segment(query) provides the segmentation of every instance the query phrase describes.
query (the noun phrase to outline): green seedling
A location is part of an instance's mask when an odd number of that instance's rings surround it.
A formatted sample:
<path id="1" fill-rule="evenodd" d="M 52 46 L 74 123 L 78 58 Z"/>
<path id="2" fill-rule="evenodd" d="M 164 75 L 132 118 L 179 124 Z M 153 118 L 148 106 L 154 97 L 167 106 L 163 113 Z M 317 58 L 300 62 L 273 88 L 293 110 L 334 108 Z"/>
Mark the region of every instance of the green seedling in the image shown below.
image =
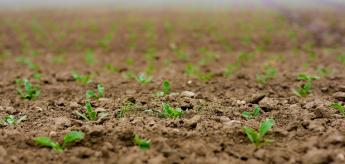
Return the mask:
<path id="1" fill-rule="evenodd" d="M 223 74 L 224 77 L 232 77 L 234 73 L 234 71 L 240 66 L 237 64 L 228 64 Z"/>
<path id="2" fill-rule="evenodd" d="M 85 85 L 91 83 L 92 79 L 91 81 L 92 77 L 92 74 L 85 75 L 81 75 L 78 73 L 73 71 L 72 74 L 73 78 L 78 82 L 83 85 Z"/>
<path id="3" fill-rule="evenodd" d="M 135 104 L 131 102 L 126 102 L 125 104 L 121 106 L 120 110 L 116 113 L 116 117 L 119 118 L 120 118 L 124 117 L 126 113 L 134 109 L 135 108 Z"/>
<path id="4" fill-rule="evenodd" d="M 171 87 L 170 86 L 170 82 L 166 80 L 164 80 L 162 86 L 162 91 L 157 93 L 156 95 L 159 97 L 166 96 L 164 95 L 169 95 L 170 93 Z"/>
<path id="5" fill-rule="evenodd" d="M 212 79 L 214 75 L 212 72 L 203 72 L 197 67 L 196 67 L 192 64 L 187 64 L 185 71 L 188 76 L 196 77 L 198 79 L 202 81 L 208 81 Z"/>
<path id="6" fill-rule="evenodd" d="M 86 98 L 88 99 L 93 98 L 98 99 L 104 97 L 104 87 L 100 84 L 98 84 L 97 87 L 97 93 L 93 92 L 95 91 L 90 90 L 89 89 L 86 93 Z"/>
<path id="7" fill-rule="evenodd" d="M 86 109 L 85 113 L 81 113 L 78 111 L 74 112 L 77 113 L 75 114 L 87 121 L 96 121 L 97 119 L 97 112 L 95 111 L 94 110 L 89 100 L 87 100 L 85 105 L 85 109 Z"/>
<path id="8" fill-rule="evenodd" d="M 248 112 L 246 111 L 242 113 L 242 116 L 248 119 L 254 118 L 260 115 L 261 110 L 260 106 L 256 105 L 252 111 Z"/>
<path id="9" fill-rule="evenodd" d="M 36 98 L 40 95 L 40 91 L 38 87 L 32 86 L 32 84 L 26 79 L 22 80 L 18 80 L 17 78 L 16 83 L 18 87 L 17 90 L 18 94 L 22 97 L 21 98 L 25 99 L 32 100 Z"/>
<path id="10" fill-rule="evenodd" d="M 277 75 L 277 71 L 278 72 L 276 68 L 269 66 L 265 66 L 264 69 L 264 73 L 262 74 L 257 74 L 256 77 L 256 81 L 260 84 L 262 85 L 267 83 L 267 81 L 273 78 Z"/>
<path id="11" fill-rule="evenodd" d="M 316 70 L 320 76 L 324 76 L 322 77 L 328 76 L 332 74 L 332 70 L 330 68 L 324 67 L 319 66 L 319 67 L 316 68 Z"/>
<path id="12" fill-rule="evenodd" d="M 166 118 L 171 118 L 173 119 L 182 117 L 183 114 L 183 110 L 180 108 L 174 108 L 169 105 L 170 104 L 163 103 L 162 106 L 162 110 L 163 108 L 162 112 L 159 112 L 160 116 Z"/>
<path id="13" fill-rule="evenodd" d="M 21 56 L 16 58 L 16 62 L 27 65 L 27 66 L 30 70 L 37 71 L 40 69 L 38 65 L 33 62 L 32 61 L 31 59 L 26 57 Z"/>
<path id="14" fill-rule="evenodd" d="M 178 58 L 183 61 L 188 61 L 189 58 L 189 54 L 185 51 L 181 50 L 183 49 L 177 48 L 175 49 L 174 50 L 177 57 Z"/>
<path id="15" fill-rule="evenodd" d="M 64 151 L 64 148 L 70 144 L 76 142 L 78 142 L 84 139 L 85 134 L 83 132 L 79 131 L 72 131 L 68 133 L 64 136 L 62 147 L 59 143 L 56 142 L 52 139 L 48 137 L 36 137 L 33 139 L 36 143 L 37 144 L 44 147 L 48 147 L 51 148 L 57 152 L 59 152 L 59 153 Z"/>
<path id="16" fill-rule="evenodd" d="M 105 67 L 105 69 L 109 70 L 111 72 L 118 72 L 121 70 L 119 68 L 111 64 L 106 64 Z"/>
<path id="17" fill-rule="evenodd" d="M 292 90 L 297 96 L 304 97 L 308 96 L 310 94 L 312 87 L 312 83 L 314 80 L 318 80 L 320 78 L 316 76 L 312 76 L 304 74 L 300 74 L 297 78 L 297 79 L 302 81 L 306 81 L 306 83 L 302 84 L 303 85 Z"/>
<path id="18" fill-rule="evenodd" d="M 152 76 L 146 76 L 145 74 L 141 74 L 135 79 L 141 84 L 147 84 L 151 82 L 152 80 Z"/>
<path id="19" fill-rule="evenodd" d="M 138 146 L 140 149 L 145 150 L 149 149 L 151 145 L 151 141 L 150 140 L 142 139 L 138 134 L 134 134 L 133 140 L 134 144 Z"/>
<path id="20" fill-rule="evenodd" d="M 151 63 L 149 63 L 145 68 L 145 74 L 148 75 L 152 75 L 154 73 L 155 69 L 154 65 Z"/>
<path id="21" fill-rule="evenodd" d="M 250 141 L 257 147 L 259 147 L 263 145 L 264 144 L 271 143 L 272 141 L 264 139 L 264 137 L 267 133 L 272 127 L 274 124 L 274 120 L 272 119 L 266 119 L 266 120 L 260 123 L 259 131 L 257 131 L 249 127 L 246 127 L 246 125 L 243 129 L 247 136 Z"/>
<path id="22" fill-rule="evenodd" d="M 65 56 L 61 55 L 54 55 L 51 60 L 52 63 L 57 64 L 61 64 L 65 62 Z"/>
<path id="23" fill-rule="evenodd" d="M 85 54 L 84 58 L 87 64 L 89 65 L 93 65 L 97 63 L 95 56 L 94 58 L 94 53 L 90 50 L 88 50 Z"/>
<path id="24" fill-rule="evenodd" d="M 33 78 L 37 80 L 41 80 L 42 76 L 42 74 L 36 72 L 36 73 L 33 74 Z"/>
<path id="25" fill-rule="evenodd" d="M 128 79 L 136 79 L 136 74 L 132 71 L 131 72 L 130 70 L 125 72 L 121 75 L 125 78 Z"/>
<path id="26" fill-rule="evenodd" d="M 333 107 L 331 108 L 338 110 L 345 118 L 345 107 L 341 105 L 343 104 L 340 103 L 333 103 L 333 105 L 332 103 L 330 107 Z"/>
<path id="27" fill-rule="evenodd" d="M 337 56 L 337 60 L 343 64 L 344 66 L 345 64 L 345 53 L 343 53 Z"/>
<path id="28" fill-rule="evenodd" d="M 0 125 L 3 126 L 12 125 L 16 125 L 26 120 L 27 116 L 25 115 L 21 116 L 17 118 L 15 117 L 17 116 L 12 115 L 8 115 L 6 116 L 2 119 L 0 119 Z"/>
<path id="29" fill-rule="evenodd" d="M 125 60 L 126 65 L 130 66 L 134 64 L 134 59 L 129 57 Z"/>

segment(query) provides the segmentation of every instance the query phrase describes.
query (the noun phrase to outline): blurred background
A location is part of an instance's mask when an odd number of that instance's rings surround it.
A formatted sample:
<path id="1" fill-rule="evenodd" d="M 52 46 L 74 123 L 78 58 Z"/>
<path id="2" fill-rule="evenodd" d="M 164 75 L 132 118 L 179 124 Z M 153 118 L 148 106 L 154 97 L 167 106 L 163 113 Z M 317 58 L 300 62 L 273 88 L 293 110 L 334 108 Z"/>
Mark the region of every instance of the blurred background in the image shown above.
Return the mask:
<path id="1" fill-rule="evenodd" d="M 292 7 L 299 7 L 308 8 L 325 6 L 330 5 L 334 7 L 339 7 L 339 4 L 345 5 L 345 0 L 239 0 L 175 0 L 71 0 L 67 1 L 55 0 L 0 0 L 0 6 L 3 8 L 18 8 L 41 7 L 109 7 L 113 8 L 132 7 L 177 7 L 200 8 L 236 8 L 240 7 L 245 8 L 254 8 L 270 7 L 271 3 L 277 3 L 281 5 Z"/>

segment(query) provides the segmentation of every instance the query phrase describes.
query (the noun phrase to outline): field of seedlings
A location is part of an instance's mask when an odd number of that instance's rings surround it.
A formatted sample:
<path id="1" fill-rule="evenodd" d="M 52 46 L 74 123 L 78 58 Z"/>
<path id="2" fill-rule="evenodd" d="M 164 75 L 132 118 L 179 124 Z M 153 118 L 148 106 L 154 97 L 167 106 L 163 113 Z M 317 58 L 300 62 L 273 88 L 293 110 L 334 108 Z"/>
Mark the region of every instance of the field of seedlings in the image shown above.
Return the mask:
<path id="1" fill-rule="evenodd" d="M 0 163 L 50 163 L 93 164 L 98 163 L 141 164 L 215 163 L 219 164 L 238 163 L 295 163 L 308 164 L 331 163 L 345 163 L 345 47 L 345 19 L 342 13 L 326 11 L 313 12 L 294 11 L 298 16 L 298 21 L 276 11 L 198 11 L 170 10 L 166 11 L 96 10 L 86 11 L 58 10 L 7 11 L 0 13 Z"/>

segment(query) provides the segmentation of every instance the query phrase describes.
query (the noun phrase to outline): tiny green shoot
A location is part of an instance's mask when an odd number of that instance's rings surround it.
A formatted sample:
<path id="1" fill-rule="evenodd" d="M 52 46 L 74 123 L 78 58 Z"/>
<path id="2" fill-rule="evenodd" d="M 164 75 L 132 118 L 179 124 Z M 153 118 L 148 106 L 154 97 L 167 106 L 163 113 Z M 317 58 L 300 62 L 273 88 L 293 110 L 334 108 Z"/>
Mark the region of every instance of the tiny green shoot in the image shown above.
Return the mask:
<path id="1" fill-rule="evenodd" d="M 146 150 L 150 148 L 151 146 L 151 142 L 150 140 L 142 139 L 138 134 L 134 134 L 133 140 L 134 144 L 138 146 L 141 150 Z"/>
<path id="2" fill-rule="evenodd" d="M 62 147 L 59 143 L 48 137 L 36 137 L 33 139 L 36 143 L 37 144 L 44 147 L 48 147 L 51 148 L 57 152 L 63 152 L 67 145 L 72 143 L 74 142 L 78 142 L 84 139 L 85 134 L 83 132 L 79 131 L 71 131 L 64 136 L 63 144 Z"/>
<path id="3" fill-rule="evenodd" d="M 78 111 L 75 112 L 76 114 L 77 115 L 85 120 L 90 121 L 96 121 L 97 119 L 97 112 L 95 111 L 94 110 L 89 100 L 87 100 L 85 105 L 85 109 L 86 109 L 85 113 L 81 113 Z"/>
<path id="4" fill-rule="evenodd" d="M 169 105 L 170 104 L 164 103 L 162 105 L 162 109 L 163 109 L 161 113 L 160 111 L 160 116 L 166 118 L 171 118 L 173 119 L 182 117 L 183 113 L 183 110 L 180 108 L 174 108 Z"/>
<path id="5" fill-rule="evenodd" d="M 256 77 L 256 81 L 260 84 L 262 85 L 267 83 L 267 81 L 275 77 L 276 76 L 278 71 L 277 70 L 277 69 L 271 66 L 268 66 L 268 65 L 264 67 L 264 71 L 263 74 L 257 74 Z"/>
<path id="6" fill-rule="evenodd" d="M 140 74 L 136 79 L 140 84 L 147 84 L 151 82 L 152 80 L 152 76 L 148 76 L 144 74 Z"/>
<path id="7" fill-rule="evenodd" d="M 303 81 L 307 81 L 299 87 L 296 88 L 292 90 L 297 96 L 304 97 L 308 96 L 310 94 L 312 87 L 312 83 L 314 80 L 318 80 L 320 78 L 316 76 L 312 76 L 305 74 L 299 74 L 297 78 L 297 79 Z"/>
<path id="8" fill-rule="evenodd" d="M 85 85 L 91 83 L 92 75 L 92 74 L 85 75 L 81 75 L 78 73 L 74 71 L 72 73 L 73 78 L 78 82 L 83 85 Z"/>
<path id="9" fill-rule="evenodd" d="M 263 145 L 264 144 L 271 143 L 271 141 L 269 140 L 264 139 L 264 137 L 267 133 L 272 127 L 274 124 L 274 120 L 272 119 L 266 119 L 266 120 L 260 123 L 259 131 L 257 131 L 249 127 L 246 127 L 246 125 L 243 129 L 247 136 L 250 141 L 257 147 L 259 147 Z"/>
<path id="10" fill-rule="evenodd" d="M 25 121 L 27 117 L 26 115 L 20 116 L 17 118 L 16 116 L 12 115 L 8 115 L 6 116 L 2 119 L 0 119 L 0 125 L 3 126 L 12 125 L 16 125 L 22 122 L 23 121 Z"/>
<path id="11" fill-rule="evenodd" d="M 162 91 L 161 91 L 156 94 L 158 97 L 162 97 L 163 96 L 171 94 L 170 93 L 171 87 L 170 86 L 170 82 L 168 80 L 164 80 L 162 84 Z"/>
<path id="12" fill-rule="evenodd" d="M 331 107 L 333 107 L 331 108 L 338 110 L 345 118 L 345 107 L 340 103 L 334 103 L 329 106 Z"/>
<path id="13" fill-rule="evenodd" d="M 40 91 L 38 87 L 33 86 L 27 79 L 21 80 L 17 79 L 16 82 L 18 87 L 17 90 L 18 94 L 22 97 L 21 98 L 25 99 L 32 100 L 36 98 L 40 95 Z"/>
<path id="14" fill-rule="evenodd" d="M 242 116 L 248 119 L 254 118 L 260 115 L 261 109 L 259 105 L 256 105 L 252 111 L 248 112 L 246 111 L 242 113 Z"/>
<path id="15" fill-rule="evenodd" d="M 86 92 L 86 98 L 88 99 L 93 98 L 98 99 L 104 97 L 104 86 L 103 88 L 102 84 L 98 84 L 97 87 L 97 93 L 93 92 L 95 91 L 89 90 Z"/>

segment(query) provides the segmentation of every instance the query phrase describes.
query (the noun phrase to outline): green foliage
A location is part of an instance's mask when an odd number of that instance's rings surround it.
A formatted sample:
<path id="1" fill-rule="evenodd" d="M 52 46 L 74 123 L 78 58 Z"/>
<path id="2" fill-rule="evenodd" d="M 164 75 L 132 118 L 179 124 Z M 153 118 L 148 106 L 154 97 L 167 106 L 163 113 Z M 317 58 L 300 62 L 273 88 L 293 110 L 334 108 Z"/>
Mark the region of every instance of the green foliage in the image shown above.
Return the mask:
<path id="1" fill-rule="evenodd" d="M 69 144 L 74 142 L 78 142 L 84 139 L 85 134 L 83 132 L 79 131 L 72 131 L 68 133 L 64 136 L 63 146 L 62 144 L 62 146 L 58 143 L 56 142 L 52 139 L 48 137 L 36 137 L 33 139 L 36 143 L 37 144 L 41 146 L 51 148 L 57 152 L 63 152 L 65 147 Z"/>
<path id="2" fill-rule="evenodd" d="M 148 76 L 144 74 L 140 74 L 136 79 L 140 84 L 147 84 L 151 82 L 152 80 L 152 76 Z"/>
<path id="3" fill-rule="evenodd" d="M 332 74 L 332 70 L 330 68 L 324 67 L 319 66 L 319 67 L 316 68 L 316 70 L 320 76 L 328 76 Z"/>
<path id="4" fill-rule="evenodd" d="M 17 90 L 18 94 L 24 99 L 32 100 L 36 98 L 40 95 L 40 91 L 38 87 L 33 86 L 27 79 L 21 80 L 17 79 L 16 81 L 17 87 L 18 85 Z"/>
<path id="5" fill-rule="evenodd" d="M 225 71 L 224 70 L 223 76 L 226 77 L 232 77 L 234 73 L 234 72 L 238 67 L 239 69 L 239 65 L 237 64 L 228 64 Z"/>
<path id="6" fill-rule="evenodd" d="M 344 66 L 345 64 L 345 53 L 343 53 L 337 56 L 337 60 L 343 64 Z"/>
<path id="7" fill-rule="evenodd" d="M 301 85 L 302 86 L 296 88 L 292 90 L 294 94 L 298 95 L 296 96 L 304 97 L 308 96 L 310 94 L 312 87 L 312 83 L 314 80 L 318 80 L 320 78 L 316 76 L 312 76 L 304 74 L 299 74 L 299 76 L 297 78 L 298 80 L 305 81 L 305 83 Z"/>
<path id="8" fill-rule="evenodd" d="M 241 63 L 250 61 L 254 59 L 255 58 L 255 54 L 254 53 L 242 52 L 238 55 L 237 59 L 237 63 Z"/>
<path id="9" fill-rule="evenodd" d="M 85 60 L 88 65 L 93 65 L 97 63 L 97 61 L 95 57 L 93 52 L 90 50 L 89 50 L 85 53 L 84 58 Z"/>
<path id="10" fill-rule="evenodd" d="M 183 113 L 183 110 L 179 108 L 174 108 L 169 105 L 170 104 L 163 103 L 162 105 L 162 109 L 163 109 L 161 113 L 160 111 L 160 116 L 166 118 L 171 118 L 173 119 L 182 117 Z"/>
<path id="11" fill-rule="evenodd" d="M 333 103 L 333 105 L 332 103 L 330 107 L 333 107 L 331 108 L 338 110 L 345 118 L 345 107 L 341 105 L 343 104 L 340 103 Z"/>
<path id="12" fill-rule="evenodd" d="M 243 129 L 246 134 L 248 138 L 256 147 L 260 147 L 262 145 L 270 142 L 269 140 L 265 140 L 264 137 L 267 133 L 272 127 L 274 124 L 274 120 L 272 119 L 266 119 L 266 120 L 260 123 L 259 131 L 258 132 L 255 130 L 249 127 L 246 127 L 246 125 Z"/>
<path id="13" fill-rule="evenodd" d="M 72 73 L 72 77 L 78 82 L 83 85 L 85 85 L 91 83 L 92 79 L 91 81 L 92 77 L 92 74 L 85 75 L 81 75 L 78 73 L 74 71 Z"/>
<path id="14" fill-rule="evenodd" d="M 145 150 L 149 149 L 151 145 L 151 141 L 150 140 L 142 139 L 138 134 L 134 134 L 133 140 L 134 144 L 138 146 L 140 149 Z"/>
<path id="15" fill-rule="evenodd" d="M 203 81 L 208 81 L 212 79 L 214 75 L 212 72 L 203 72 L 197 67 L 192 64 L 187 64 L 185 71 L 188 76 L 195 77 L 200 80 Z"/>
<path id="16" fill-rule="evenodd" d="M 93 92 L 95 91 L 89 90 L 86 92 L 86 98 L 88 99 L 93 98 L 98 99 L 104 97 L 104 86 L 103 88 L 102 84 L 98 84 L 97 87 L 97 93 Z"/>
<path id="17" fill-rule="evenodd" d="M 262 74 L 257 74 L 256 76 L 256 80 L 259 84 L 263 84 L 262 85 L 267 83 L 267 81 L 273 78 L 277 75 L 277 71 L 278 72 L 276 68 L 272 67 L 267 65 L 267 66 L 264 67 L 264 73 Z"/>
<path id="18" fill-rule="evenodd" d="M 52 138 L 46 137 L 37 137 L 33 139 L 36 143 L 37 144 L 41 146 L 51 148 L 57 152 L 63 152 L 63 149 L 60 144 L 51 139 Z"/>
<path id="19" fill-rule="evenodd" d="M 179 59 L 183 61 L 188 61 L 189 57 L 189 54 L 185 51 L 183 51 L 183 50 L 179 48 L 175 48 L 174 51 L 178 59 Z"/>
<path id="20" fill-rule="evenodd" d="M 171 87 L 170 86 L 170 82 L 168 80 L 164 80 L 162 84 L 162 91 L 157 93 L 156 95 L 160 97 L 167 95 L 171 94 L 170 93 Z"/>
<path id="21" fill-rule="evenodd" d="M 121 70 L 119 68 L 111 64 L 107 64 L 106 63 L 105 68 L 111 72 L 118 72 Z"/>
<path id="22" fill-rule="evenodd" d="M 256 105 L 255 105 L 254 109 L 252 111 L 248 112 L 246 111 L 242 113 L 242 116 L 248 119 L 254 118 L 260 115 L 261 110 L 260 106 Z"/>
<path id="23" fill-rule="evenodd" d="M 83 132 L 79 131 L 72 131 L 68 133 L 64 136 L 63 143 L 63 145 L 64 147 L 71 143 L 80 141 L 84 139 L 85 134 Z"/>
<path id="24" fill-rule="evenodd" d="M 120 110 L 116 113 L 116 117 L 119 118 L 120 118 L 124 117 L 126 113 L 134 109 L 135 108 L 135 104 L 131 102 L 127 101 L 129 102 L 127 102 L 123 105 L 121 106 Z"/>
<path id="25" fill-rule="evenodd" d="M 85 113 L 81 113 L 77 111 L 76 110 L 76 114 L 85 120 L 90 121 L 96 121 L 97 119 L 97 112 L 95 111 L 94 110 L 89 100 L 87 100 L 85 105 L 85 109 L 86 109 Z"/>
<path id="26" fill-rule="evenodd" d="M 52 63 L 57 64 L 61 64 L 65 62 L 65 56 L 61 55 L 54 55 L 51 60 Z"/>
<path id="27" fill-rule="evenodd" d="M 17 116 L 12 115 L 8 115 L 6 116 L 2 119 L 0 119 L 0 126 L 15 125 L 19 124 L 20 123 L 25 120 L 26 120 L 27 116 L 25 115 L 21 116 L 17 118 L 15 117 Z"/>
<path id="28" fill-rule="evenodd" d="M 16 62 L 27 65 L 27 66 L 30 70 L 37 71 L 40 69 L 38 65 L 33 62 L 30 58 L 21 56 L 16 58 Z"/>

